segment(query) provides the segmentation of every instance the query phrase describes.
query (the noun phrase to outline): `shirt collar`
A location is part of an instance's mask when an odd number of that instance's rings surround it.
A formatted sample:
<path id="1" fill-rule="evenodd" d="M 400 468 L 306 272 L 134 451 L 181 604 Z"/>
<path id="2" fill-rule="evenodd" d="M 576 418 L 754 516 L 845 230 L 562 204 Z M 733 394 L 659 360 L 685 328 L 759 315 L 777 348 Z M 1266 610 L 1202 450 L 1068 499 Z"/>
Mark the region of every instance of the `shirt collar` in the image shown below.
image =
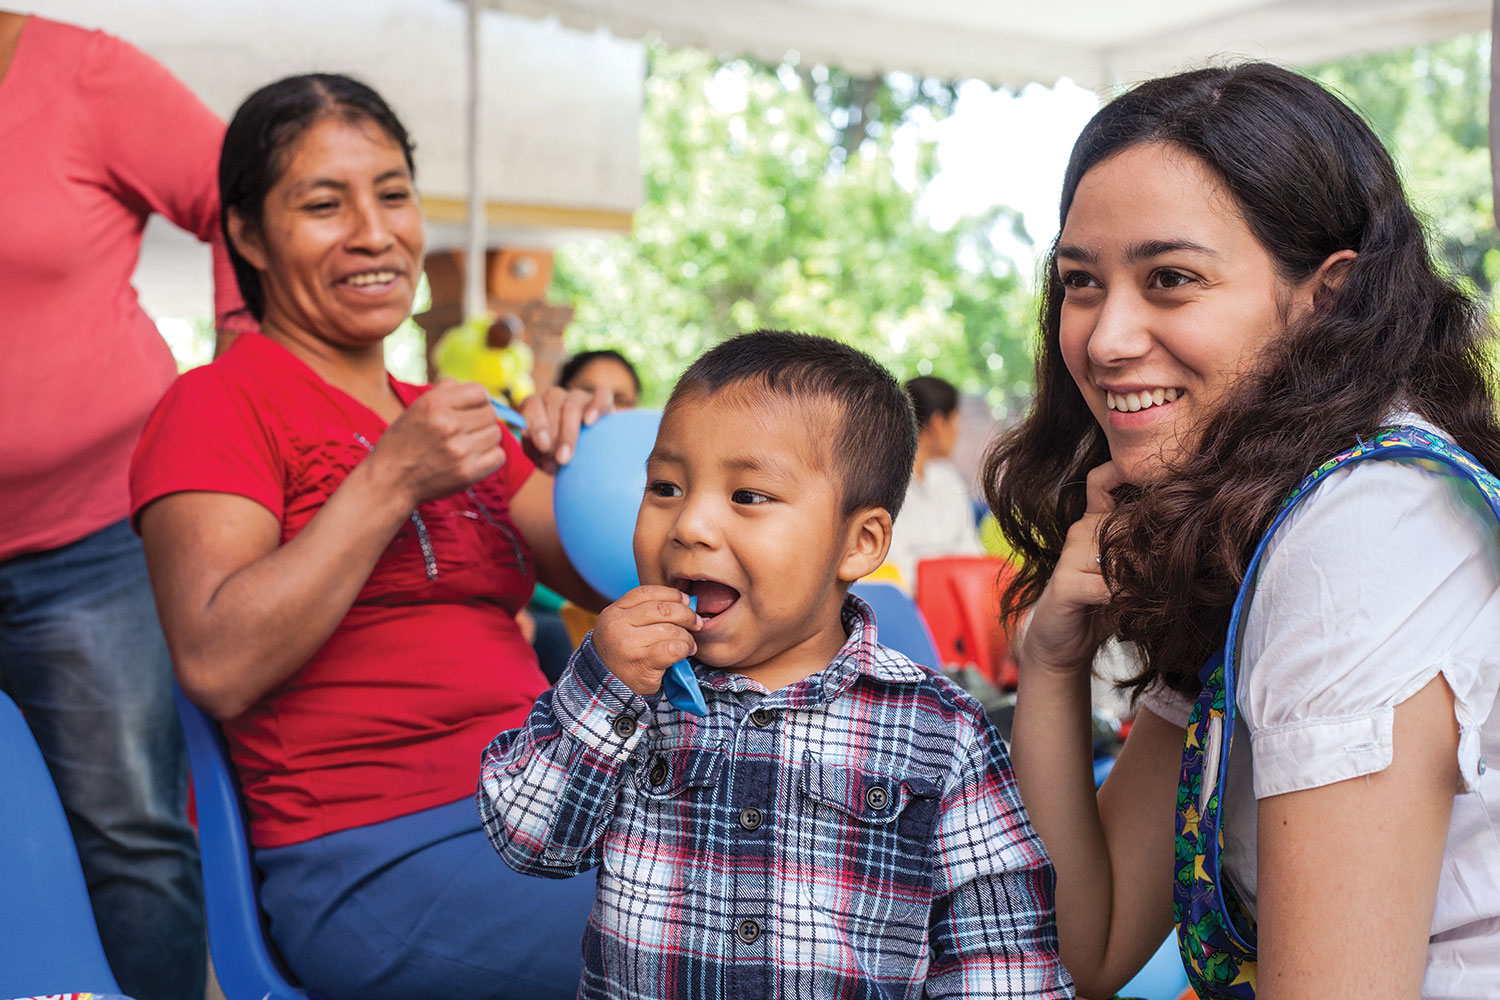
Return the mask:
<path id="1" fill-rule="evenodd" d="M 851 594 L 846 596 L 841 609 L 842 624 L 848 634 L 845 644 L 824 669 L 795 684 L 772 694 L 791 708 L 803 708 L 834 700 L 843 694 L 862 676 L 889 684 L 917 684 L 927 679 L 931 672 L 926 668 L 916 665 L 900 652 L 878 645 L 876 619 L 873 610 L 860 598 Z M 754 681 L 736 672 L 701 668 L 703 682 L 716 689 L 733 692 L 765 689 Z"/>

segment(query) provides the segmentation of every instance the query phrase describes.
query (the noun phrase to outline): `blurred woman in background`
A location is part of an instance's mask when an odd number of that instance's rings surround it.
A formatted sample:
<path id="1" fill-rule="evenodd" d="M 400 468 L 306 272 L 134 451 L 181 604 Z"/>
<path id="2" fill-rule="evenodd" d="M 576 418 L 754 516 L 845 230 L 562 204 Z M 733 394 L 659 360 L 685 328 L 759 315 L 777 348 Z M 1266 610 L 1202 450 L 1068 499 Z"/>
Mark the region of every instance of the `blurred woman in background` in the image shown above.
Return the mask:
<path id="1" fill-rule="evenodd" d="M 607 392 L 613 399 L 615 410 L 631 409 L 638 404 L 641 393 L 641 383 L 636 369 L 624 355 L 613 349 L 602 349 L 581 352 L 570 358 L 559 371 L 558 384 L 565 389 L 580 389 L 591 393 L 600 390 Z"/>
<path id="2" fill-rule="evenodd" d="M 915 589 L 917 565 L 921 560 L 935 557 L 985 554 L 978 535 L 973 498 L 966 482 L 950 460 L 959 436 L 959 395 L 954 386 L 939 377 L 917 376 L 904 384 L 913 403 L 919 428 L 919 442 L 913 472 L 901 513 L 894 523 L 887 563 L 896 567 L 905 586 Z"/>

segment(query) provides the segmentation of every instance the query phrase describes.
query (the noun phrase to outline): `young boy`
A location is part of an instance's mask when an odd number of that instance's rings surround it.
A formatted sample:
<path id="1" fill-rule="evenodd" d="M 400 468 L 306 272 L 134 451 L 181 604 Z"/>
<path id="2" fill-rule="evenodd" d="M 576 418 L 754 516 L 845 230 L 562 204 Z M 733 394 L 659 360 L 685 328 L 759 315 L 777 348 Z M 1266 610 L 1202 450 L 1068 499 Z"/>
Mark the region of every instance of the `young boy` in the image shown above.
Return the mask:
<path id="1" fill-rule="evenodd" d="M 500 734 L 485 752 L 478 805 L 488 834 L 504 860 L 521 873 L 563 878 L 599 866 L 597 901 L 584 940 L 581 998 L 628 997 L 650 1000 L 955 996 L 995 998 L 1072 997 L 1072 981 L 1057 959 L 1052 868 L 1023 811 L 1004 745 L 977 702 L 941 675 L 877 644 L 872 612 L 848 587 L 882 563 L 912 466 L 916 435 L 910 402 L 890 374 L 862 353 L 825 338 L 764 331 L 735 338 L 706 353 L 682 376 L 667 405 L 651 457 L 633 544 L 642 585 L 605 609 L 554 689 L 540 697 L 524 728 Z M 710 711 L 702 718 L 681 712 L 659 695 L 666 668 L 691 654 Z"/>

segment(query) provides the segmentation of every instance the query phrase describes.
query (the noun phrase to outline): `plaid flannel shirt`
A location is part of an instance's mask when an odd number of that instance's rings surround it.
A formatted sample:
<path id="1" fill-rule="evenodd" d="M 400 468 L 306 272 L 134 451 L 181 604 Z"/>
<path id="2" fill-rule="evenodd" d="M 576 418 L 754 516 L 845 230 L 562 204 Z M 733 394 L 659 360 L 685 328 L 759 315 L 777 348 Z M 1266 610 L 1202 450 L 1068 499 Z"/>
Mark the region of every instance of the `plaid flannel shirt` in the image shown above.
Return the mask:
<path id="1" fill-rule="evenodd" d="M 597 900 L 585 933 L 579 998 L 760 998 L 1073 997 L 1073 985 L 1057 954 L 1053 870 L 1024 812 L 1004 744 L 976 701 L 947 679 L 877 644 L 873 613 L 852 596 L 842 609 L 849 640 L 825 670 L 774 693 L 740 674 L 697 667 L 710 713 L 700 719 L 634 693 L 606 669 L 587 637 L 556 686 L 538 700 L 524 727 L 499 734 L 484 754 L 478 801 L 485 830 L 504 860 L 521 873 L 561 878 L 599 867 Z"/>

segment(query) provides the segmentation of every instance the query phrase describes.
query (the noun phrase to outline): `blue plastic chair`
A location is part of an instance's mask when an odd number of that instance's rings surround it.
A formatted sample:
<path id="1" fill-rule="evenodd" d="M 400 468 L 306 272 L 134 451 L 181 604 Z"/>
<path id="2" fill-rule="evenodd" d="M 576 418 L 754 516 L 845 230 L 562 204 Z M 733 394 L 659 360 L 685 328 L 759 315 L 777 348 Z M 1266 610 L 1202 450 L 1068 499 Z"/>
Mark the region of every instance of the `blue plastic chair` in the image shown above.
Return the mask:
<path id="1" fill-rule="evenodd" d="M 227 1000 L 306 1000 L 307 993 L 293 986 L 268 944 L 253 871 L 239 791 L 219 728 L 174 685 L 174 697 L 187 745 L 195 794 L 210 951 L 215 973 Z"/>
<path id="2" fill-rule="evenodd" d="M 1175 933 L 1169 935 L 1145 965 L 1119 993 L 1119 997 L 1137 1000 L 1177 1000 L 1188 989 L 1189 981 L 1183 965 Z"/>
<path id="3" fill-rule="evenodd" d="M 0 888 L 0 997 L 15 997 L 86 991 L 118 995 L 118 986 L 104 954 L 73 837 L 49 771 L 24 718 L 12 699 L 0 692 Z"/>
<path id="4" fill-rule="evenodd" d="M 877 580 L 852 584 L 851 592 L 871 606 L 876 616 L 878 641 L 882 644 L 900 652 L 918 664 L 941 670 L 942 665 L 936 644 L 929 627 L 912 597 L 895 584 Z"/>

